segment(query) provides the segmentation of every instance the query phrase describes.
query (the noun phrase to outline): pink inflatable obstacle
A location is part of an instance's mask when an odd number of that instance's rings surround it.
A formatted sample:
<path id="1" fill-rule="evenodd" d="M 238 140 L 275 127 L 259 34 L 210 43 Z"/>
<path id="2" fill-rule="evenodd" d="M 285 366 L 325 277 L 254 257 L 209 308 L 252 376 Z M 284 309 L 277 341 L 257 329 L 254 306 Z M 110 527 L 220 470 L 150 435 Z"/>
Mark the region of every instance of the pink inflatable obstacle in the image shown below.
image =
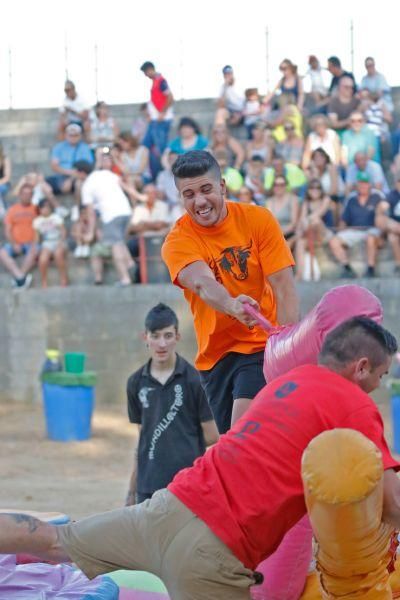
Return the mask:
<path id="1" fill-rule="evenodd" d="M 368 290 L 356 285 L 345 285 L 333 289 L 326 293 L 315 307 L 298 323 L 284 327 L 274 327 L 261 315 L 248 305 L 248 311 L 270 335 L 266 346 L 264 364 L 264 373 L 266 380 L 270 381 L 291 369 L 304 364 L 315 364 L 325 336 L 339 324 L 355 316 L 366 316 L 381 324 L 383 317 L 382 303 Z M 264 581 L 261 585 L 252 587 L 252 596 L 253 600 L 298 600 L 304 587 L 311 559 L 312 549 L 312 530 L 307 514 L 287 533 L 277 551 L 256 568 L 264 575 Z"/>
<path id="2" fill-rule="evenodd" d="M 327 333 L 343 322 L 355 316 L 366 316 L 381 324 L 383 317 L 383 311 L 381 303 L 375 295 L 365 288 L 355 285 L 345 285 L 334 288 L 325 294 L 317 305 L 298 323 L 273 331 L 266 346 L 264 364 L 264 373 L 266 380 L 270 381 L 291 369 L 304 364 L 315 364 L 324 339 Z"/>

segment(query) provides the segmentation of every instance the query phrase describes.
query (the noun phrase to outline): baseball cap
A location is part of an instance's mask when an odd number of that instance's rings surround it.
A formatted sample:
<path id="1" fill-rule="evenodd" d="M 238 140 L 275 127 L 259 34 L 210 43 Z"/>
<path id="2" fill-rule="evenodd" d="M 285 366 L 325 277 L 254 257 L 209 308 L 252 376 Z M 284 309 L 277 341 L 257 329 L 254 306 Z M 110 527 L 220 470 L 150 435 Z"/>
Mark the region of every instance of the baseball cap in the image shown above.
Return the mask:
<path id="1" fill-rule="evenodd" d="M 233 73 L 233 68 L 229 65 L 227 65 L 223 67 L 222 72 L 224 74 Z"/>
<path id="2" fill-rule="evenodd" d="M 64 132 L 73 134 L 82 133 L 82 129 L 79 124 L 74 123 L 70 123 L 66 128 Z"/>
<path id="3" fill-rule="evenodd" d="M 370 182 L 370 176 L 364 171 L 360 171 L 357 175 L 357 181 L 366 182 Z"/>

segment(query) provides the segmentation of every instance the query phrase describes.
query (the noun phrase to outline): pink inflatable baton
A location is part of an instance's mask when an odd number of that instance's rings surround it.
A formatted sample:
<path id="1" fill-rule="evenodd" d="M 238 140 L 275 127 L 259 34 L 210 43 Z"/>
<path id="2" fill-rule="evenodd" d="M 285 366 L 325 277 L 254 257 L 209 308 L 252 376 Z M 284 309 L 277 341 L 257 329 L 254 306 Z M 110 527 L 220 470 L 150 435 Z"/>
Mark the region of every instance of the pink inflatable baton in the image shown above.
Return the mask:
<path id="1" fill-rule="evenodd" d="M 261 313 L 261 312 L 256 309 L 250 304 L 246 302 L 244 305 L 245 311 L 252 317 L 256 320 L 258 325 L 271 335 L 278 333 L 283 330 L 287 326 L 273 326 Z"/>

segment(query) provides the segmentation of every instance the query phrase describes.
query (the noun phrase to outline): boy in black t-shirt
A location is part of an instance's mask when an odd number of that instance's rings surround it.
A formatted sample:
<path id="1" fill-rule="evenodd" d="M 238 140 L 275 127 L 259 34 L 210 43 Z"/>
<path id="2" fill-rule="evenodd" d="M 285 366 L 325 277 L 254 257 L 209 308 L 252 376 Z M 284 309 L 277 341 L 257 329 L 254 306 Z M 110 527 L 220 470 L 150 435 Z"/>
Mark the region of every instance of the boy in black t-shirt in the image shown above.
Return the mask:
<path id="1" fill-rule="evenodd" d="M 135 423 L 138 430 L 138 442 L 135 451 L 135 460 L 126 501 L 126 505 L 131 505 L 151 497 L 154 492 L 167 486 L 178 471 L 193 464 L 194 460 L 203 454 L 207 446 L 216 442 L 218 438 L 217 429 L 200 383 L 199 375 L 195 368 L 175 352 L 176 345 L 180 338 L 177 316 L 172 309 L 161 303 L 150 310 L 145 320 L 145 331 L 143 336 L 150 353 L 150 360 L 130 377 L 127 384 L 128 411 L 130 422 Z"/>

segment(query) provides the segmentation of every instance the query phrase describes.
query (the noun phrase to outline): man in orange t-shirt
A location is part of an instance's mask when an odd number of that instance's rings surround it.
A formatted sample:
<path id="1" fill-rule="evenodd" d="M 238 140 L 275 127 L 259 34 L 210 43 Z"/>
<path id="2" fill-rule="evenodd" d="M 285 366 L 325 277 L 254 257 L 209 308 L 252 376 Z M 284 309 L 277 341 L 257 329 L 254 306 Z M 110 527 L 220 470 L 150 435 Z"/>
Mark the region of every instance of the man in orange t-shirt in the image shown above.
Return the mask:
<path id="1" fill-rule="evenodd" d="M 29 287 L 32 277 L 29 272 L 35 264 L 38 256 L 38 248 L 35 242 L 35 232 L 33 226 L 33 221 L 37 216 L 37 208 L 32 204 L 33 188 L 29 184 L 25 184 L 20 187 L 19 193 L 18 202 L 9 208 L 5 216 L 4 223 L 7 242 L 0 250 L 0 260 L 8 271 L 13 275 L 15 287 Z M 14 259 L 19 256 L 25 256 L 20 267 Z"/>
<path id="2" fill-rule="evenodd" d="M 167 237 L 162 250 L 162 256 L 169 269 L 172 282 L 181 287 L 193 313 L 198 347 L 196 366 L 200 372 L 202 383 L 220 432 L 224 433 L 245 411 L 254 397 L 265 384 L 262 370 L 264 349 L 267 338 L 266 333 L 258 328 L 254 329 L 255 321 L 245 312 L 244 303 L 248 302 L 263 313 L 273 324 L 286 324 L 298 320 L 298 302 L 292 271 L 294 261 L 277 222 L 270 212 L 262 207 L 225 201 L 225 184 L 216 160 L 207 151 L 192 151 L 180 156 L 173 166 L 175 181 L 187 213 L 175 225 Z"/>

